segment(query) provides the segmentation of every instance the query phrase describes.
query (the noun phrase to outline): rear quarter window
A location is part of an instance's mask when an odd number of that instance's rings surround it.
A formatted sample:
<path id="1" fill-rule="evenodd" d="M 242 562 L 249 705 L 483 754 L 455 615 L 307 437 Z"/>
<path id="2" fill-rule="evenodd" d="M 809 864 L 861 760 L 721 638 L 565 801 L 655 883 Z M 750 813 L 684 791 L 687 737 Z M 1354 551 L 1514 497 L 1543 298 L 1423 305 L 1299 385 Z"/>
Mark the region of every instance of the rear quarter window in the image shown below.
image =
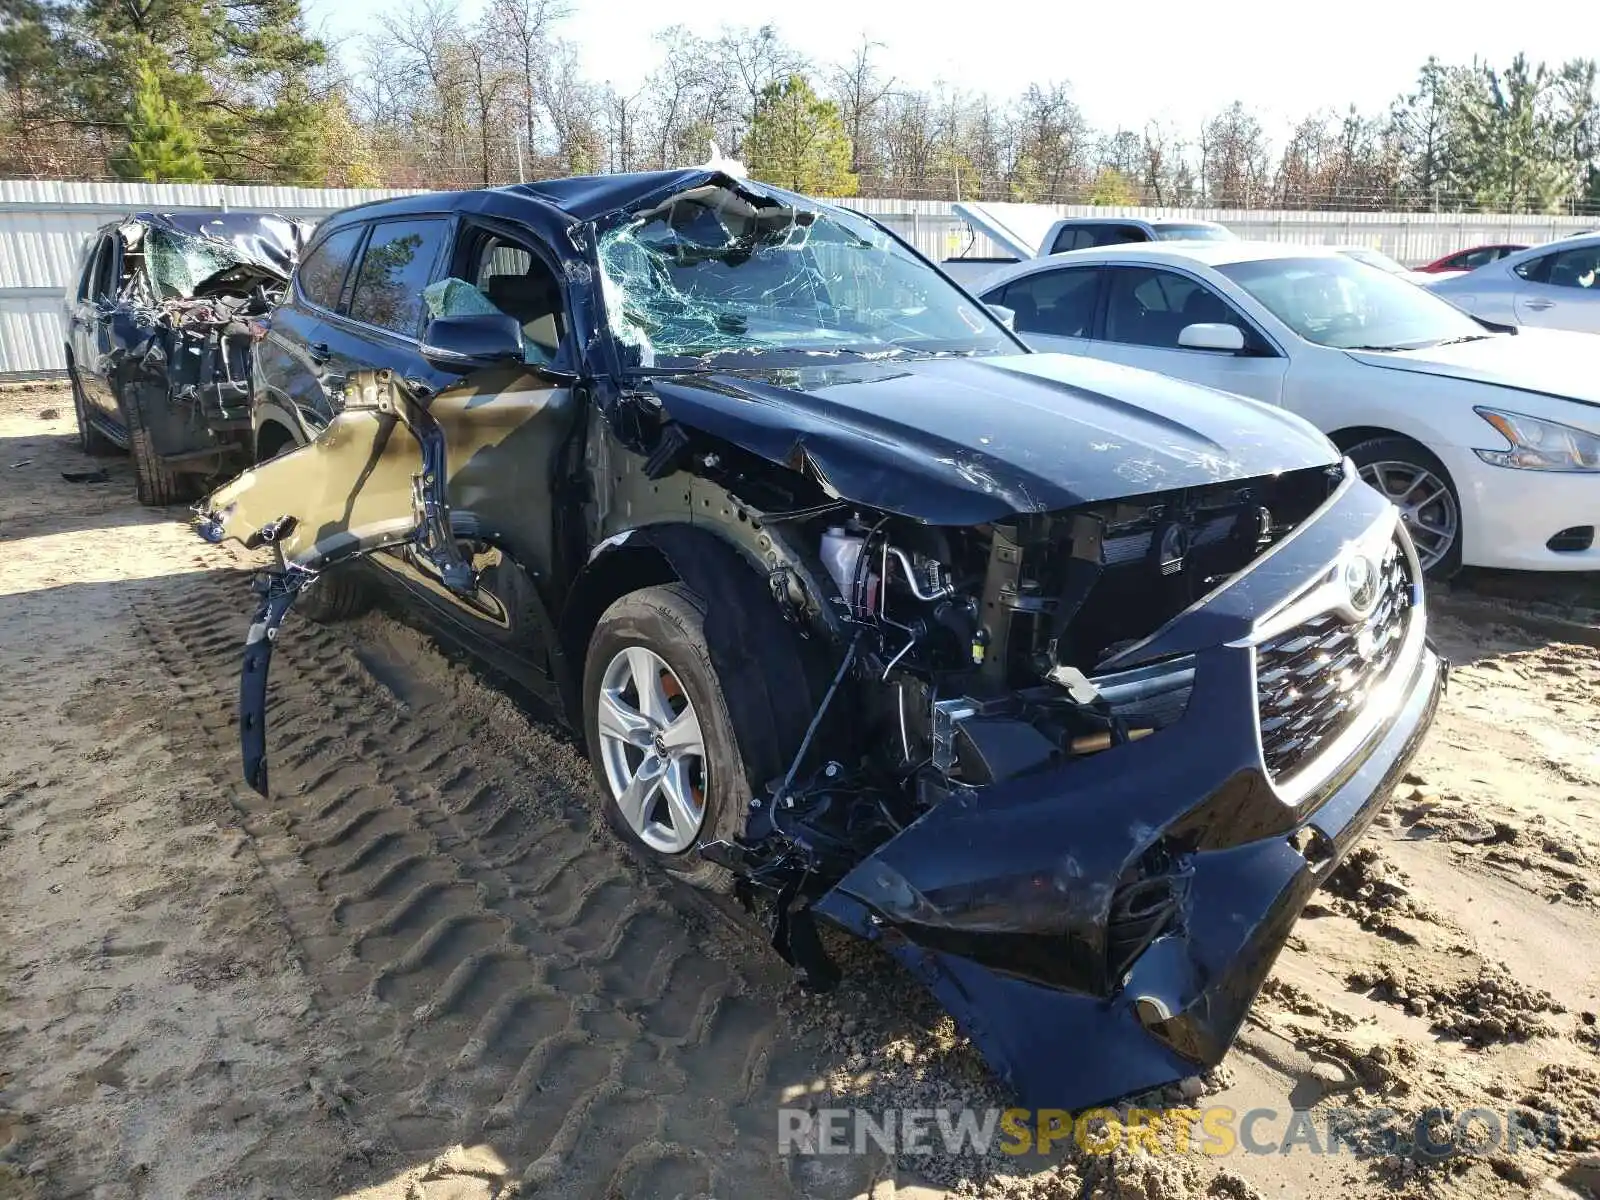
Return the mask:
<path id="1" fill-rule="evenodd" d="M 317 306 L 331 310 L 337 310 L 346 275 L 358 247 L 363 230 L 361 225 L 335 231 L 316 245 L 300 264 L 298 273 L 299 289 L 306 299 Z"/>

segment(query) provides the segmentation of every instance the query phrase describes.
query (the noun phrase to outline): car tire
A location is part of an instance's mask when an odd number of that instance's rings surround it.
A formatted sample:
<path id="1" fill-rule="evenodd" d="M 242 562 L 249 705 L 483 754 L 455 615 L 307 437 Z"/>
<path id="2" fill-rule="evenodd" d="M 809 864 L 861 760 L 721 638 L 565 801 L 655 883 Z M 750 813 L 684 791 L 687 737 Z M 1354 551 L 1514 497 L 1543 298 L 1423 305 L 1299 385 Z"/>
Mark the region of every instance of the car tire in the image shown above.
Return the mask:
<path id="1" fill-rule="evenodd" d="M 1386 436 L 1367 440 L 1350 447 L 1347 453 L 1362 477 L 1401 509 L 1402 519 L 1414 541 L 1427 578 L 1441 582 L 1448 580 L 1461 571 L 1463 526 L 1459 496 L 1450 475 L 1441 462 L 1423 446 L 1406 437 Z M 1450 529 L 1448 541 L 1438 532 L 1447 522 Z"/>
<path id="2" fill-rule="evenodd" d="M 117 452 L 121 449 L 92 422 L 86 397 L 75 368 L 69 368 L 69 381 L 73 397 L 79 449 L 90 456 L 105 456 Z"/>
<path id="3" fill-rule="evenodd" d="M 296 602 L 296 611 L 307 618 L 320 624 L 332 624 L 352 619 L 362 615 L 371 609 L 374 603 L 371 588 L 359 573 L 359 564 L 351 562 L 337 565 L 319 574 L 315 581 L 301 593 Z"/>
<path id="4" fill-rule="evenodd" d="M 118 388 L 118 402 L 128 434 L 130 456 L 133 460 L 137 497 L 141 504 L 151 507 L 164 507 L 194 498 L 197 491 L 195 478 L 175 471 L 164 461 L 156 450 L 153 439 L 146 425 L 138 394 L 140 389 L 134 385 Z"/>
<path id="5" fill-rule="evenodd" d="M 734 645 L 733 621 L 708 621 L 708 603 L 685 584 L 678 583 L 647 588 L 621 597 L 602 614 L 591 636 L 585 662 L 582 693 L 584 732 L 607 824 L 641 857 L 689 884 L 714 892 L 731 891 L 733 876 L 726 869 L 699 856 L 700 845 L 733 837 L 744 830 L 751 799 L 782 774 L 801 740 L 793 713 L 748 691 L 745 676 L 777 675 L 767 686 L 780 685 L 800 660 L 787 642 Z M 700 753 L 662 757 L 663 738 L 655 738 L 651 747 L 624 745 L 614 734 L 618 723 L 613 715 L 601 730 L 601 692 L 608 691 L 638 717 L 649 712 L 635 677 L 641 668 L 647 676 L 659 665 L 660 696 L 675 708 L 673 726 L 688 711 L 698 727 Z M 640 784 L 649 797 L 640 816 L 630 821 L 619 801 L 619 788 L 632 759 L 634 777 L 651 775 L 645 760 L 672 764 L 659 774 L 659 785 Z M 744 663 L 744 672 L 730 691 L 716 664 Z M 675 819 L 668 834 L 651 814 Z M 776 623 L 780 637 L 789 636 L 780 619 Z M 631 690 L 616 690 L 624 675 Z"/>

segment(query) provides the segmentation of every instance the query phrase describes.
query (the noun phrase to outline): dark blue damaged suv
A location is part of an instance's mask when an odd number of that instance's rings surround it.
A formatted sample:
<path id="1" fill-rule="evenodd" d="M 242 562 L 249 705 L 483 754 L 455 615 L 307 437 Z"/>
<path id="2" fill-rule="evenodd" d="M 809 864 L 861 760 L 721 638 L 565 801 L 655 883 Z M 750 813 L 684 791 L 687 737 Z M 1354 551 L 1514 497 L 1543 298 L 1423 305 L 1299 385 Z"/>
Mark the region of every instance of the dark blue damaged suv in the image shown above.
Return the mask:
<path id="1" fill-rule="evenodd" d="M 1364 832 L 1428 729 L 1446 673 L 1428 642 L 1422 570 L 1398 515 L 1311 426 L 1279 410 L 1127 367 L 1025 350 L 1002 320 L 867 217 L 710 170 L 570 180 L 386 202 L 333 216 L 318 231 L 256 357 L 255 466 L 200 503 L 200 532 L 276 549 L 244 650 L 240 727 L 247 779 L 267 790 L 265 699 L 271 647 L 292 604 L 323 621 L 355 613 L 381 593 L 548 700 L 585 738 L 606 819 L 629 848 L 668 871 L 741 902 L 784 958 L 816 987 L 836 981 L 818 921 L 879 941 L 934 990 L 1027 1105 L 1075 1108 L 1194 1073 L 1222 1057 L 1307 898 Z"/>

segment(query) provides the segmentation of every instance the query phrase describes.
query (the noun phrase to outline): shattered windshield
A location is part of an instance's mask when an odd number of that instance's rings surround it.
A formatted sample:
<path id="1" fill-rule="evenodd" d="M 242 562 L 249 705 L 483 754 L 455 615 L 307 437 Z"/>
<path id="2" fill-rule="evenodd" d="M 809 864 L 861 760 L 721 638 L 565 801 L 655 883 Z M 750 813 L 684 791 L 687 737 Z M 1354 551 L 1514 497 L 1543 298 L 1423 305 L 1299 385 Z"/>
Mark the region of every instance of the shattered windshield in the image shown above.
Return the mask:
<path id="1" fill-rule="evenodd" d="M 719 186 L 683 194 L 604 233 L 597 244 L 603 291 L 612 332 L 643 367 L 729 355 L 787 351 L 891 357 L 911 353 L 954 354 L 1016 353 L 1018 348 L 991 314 L 956 290 L 944 277 L 873 225 L 848 214 L 768 203 Z"/>
<path id="2" fill-rule="evenodd" d="M 186 299 L 192 297 L 199 286 L 220 273 L 240 264 L 242 259 L 217 243 L 206 239 L 181 235 L 157 228 L 148 231 L 145 241 L 145 252 L 148 272 L 159 299 Z"/>

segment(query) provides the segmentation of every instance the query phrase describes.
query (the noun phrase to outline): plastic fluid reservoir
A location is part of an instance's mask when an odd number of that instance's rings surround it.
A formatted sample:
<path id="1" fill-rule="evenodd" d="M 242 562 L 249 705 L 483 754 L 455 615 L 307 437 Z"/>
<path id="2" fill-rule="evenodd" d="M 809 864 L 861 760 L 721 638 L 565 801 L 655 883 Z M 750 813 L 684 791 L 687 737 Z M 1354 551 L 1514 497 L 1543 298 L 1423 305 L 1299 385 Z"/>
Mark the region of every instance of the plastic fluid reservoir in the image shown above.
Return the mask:
<path id="1" fill-rule="evenodd" d="M 856 574 L 865 539 L 848 532 L 842 527 L 835 526 L 828 529 L 822 537 L 819 550 L 822 560 L 840 592 L 854 606 L 859 606 L 873 612 L 877 588 L 877 575 L 869 572 L 863 582 L 865 595 L 855 596 Z"/>

